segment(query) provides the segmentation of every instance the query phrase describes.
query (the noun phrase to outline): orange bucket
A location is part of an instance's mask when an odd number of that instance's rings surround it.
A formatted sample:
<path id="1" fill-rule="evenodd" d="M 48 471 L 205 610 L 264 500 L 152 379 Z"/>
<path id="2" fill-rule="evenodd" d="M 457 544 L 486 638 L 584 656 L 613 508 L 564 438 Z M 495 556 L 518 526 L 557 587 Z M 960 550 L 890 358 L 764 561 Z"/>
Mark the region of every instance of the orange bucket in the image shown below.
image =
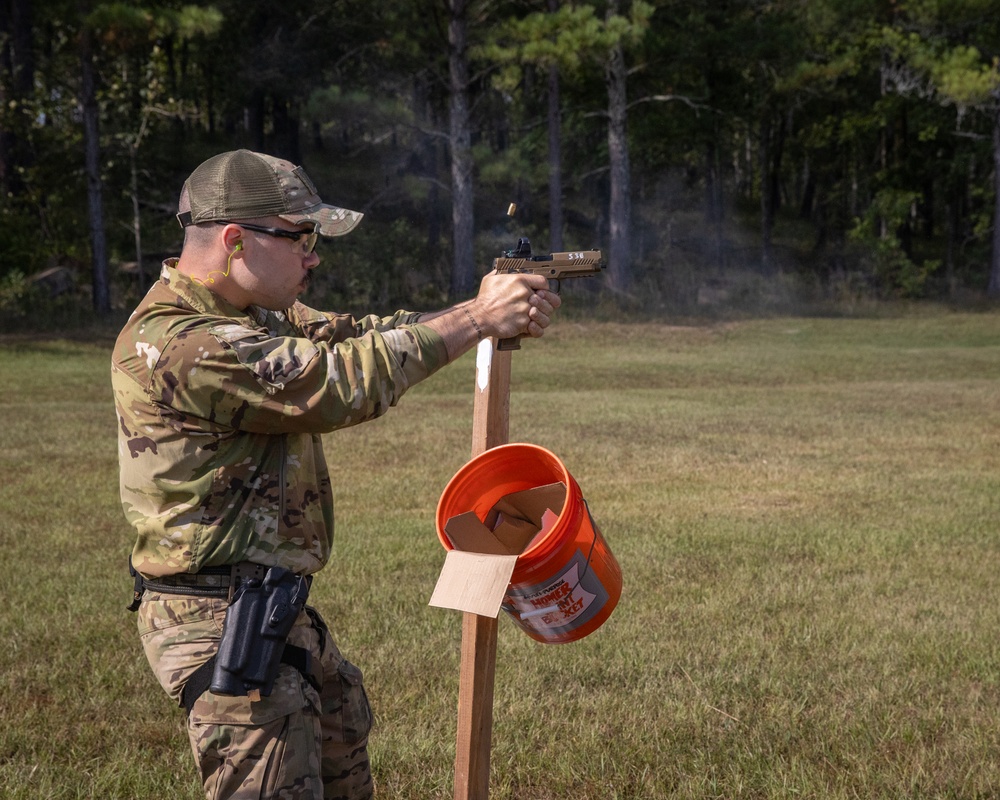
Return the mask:
<path id="1" fill-rule="evenodd" d="M 557 456 L 540 446 L 529 444 L 507 444 L 490 449 L 468 462 L 448 483 L 437 505 L 436 524 L 439 539 L 447 550 L 455 549 L 444 530 L 448 520 L 471 510 L 483 523 L 496 503 L 511 494 L 560 482 L 566 487 L 565 498 L 556 520 L 543 534 L 536 536 L 518 556 L 502 607 L 528 636 L 542 643 L 563 643 L 579 640 L 599 628 L 609 617 L 618 603 L 622 588 L 621 569 L 589 511 L 578 484 Z"/>

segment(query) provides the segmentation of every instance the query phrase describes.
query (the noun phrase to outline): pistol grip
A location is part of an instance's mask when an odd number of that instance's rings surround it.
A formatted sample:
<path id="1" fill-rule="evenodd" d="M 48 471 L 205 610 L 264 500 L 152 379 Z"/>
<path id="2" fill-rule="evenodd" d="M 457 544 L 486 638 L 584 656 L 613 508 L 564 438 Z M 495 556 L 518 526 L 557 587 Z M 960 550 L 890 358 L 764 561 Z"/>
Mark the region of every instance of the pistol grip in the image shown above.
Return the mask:
<path id="1" fill-rule="evenodd" d="M 497 342 L 497 351 L 511 351 L 521 349 L 520 341 L 521 337 L 520 335 L 506 339 L 499 339 Z"/>

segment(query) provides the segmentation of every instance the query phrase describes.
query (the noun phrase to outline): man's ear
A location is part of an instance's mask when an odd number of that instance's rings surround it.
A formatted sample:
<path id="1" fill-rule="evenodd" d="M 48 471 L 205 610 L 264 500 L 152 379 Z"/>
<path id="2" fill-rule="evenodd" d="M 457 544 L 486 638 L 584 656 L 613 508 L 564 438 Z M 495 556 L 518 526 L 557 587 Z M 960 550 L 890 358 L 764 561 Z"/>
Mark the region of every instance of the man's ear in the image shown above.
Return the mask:
<path id="1" fill-rule="evenodd" d="M 222 233 L 222 237 L 225 249 L 231 253 L 243 249 L 243 241 L 242 243 L 243 232 L 241 228 L 234 224 L 229 224 L 224 227 Z"/>

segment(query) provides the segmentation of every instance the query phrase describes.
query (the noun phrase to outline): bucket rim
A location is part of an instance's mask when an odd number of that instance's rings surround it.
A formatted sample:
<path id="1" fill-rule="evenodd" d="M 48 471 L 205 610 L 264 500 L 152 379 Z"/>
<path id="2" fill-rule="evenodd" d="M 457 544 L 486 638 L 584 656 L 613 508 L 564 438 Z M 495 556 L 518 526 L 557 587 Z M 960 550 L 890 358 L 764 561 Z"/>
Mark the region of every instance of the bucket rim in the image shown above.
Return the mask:
<path id="1" fill-rule="evenodd" d="M 575 494 L 580 495 L 577 483 L 562 460 L 550 450 L 540 445 L 523 442 L 501 444 L 488 449 L 467 461 L 451 478 L 439 498 L 435 515 L 435 520 L 438 538 L 448 552 L 454 549 L 445 531 L 444 506 L 459 485 L 468 479 L 468 473 L 473 471 L 483 462 L 502 456 L 504 451 L 516 450 L 533 451 L 555 466 L 559 474 L 558 481 L 565 486 L 566 490 L 562 505 L 558 510 L 556 523 L 548 533 L 517 556 L 519 560 L 527 556 L 534 557 L 550 543 L 556 530 L 561 531 L 564 525 L 568 524 L 567 513 L 570 508 Z"/>

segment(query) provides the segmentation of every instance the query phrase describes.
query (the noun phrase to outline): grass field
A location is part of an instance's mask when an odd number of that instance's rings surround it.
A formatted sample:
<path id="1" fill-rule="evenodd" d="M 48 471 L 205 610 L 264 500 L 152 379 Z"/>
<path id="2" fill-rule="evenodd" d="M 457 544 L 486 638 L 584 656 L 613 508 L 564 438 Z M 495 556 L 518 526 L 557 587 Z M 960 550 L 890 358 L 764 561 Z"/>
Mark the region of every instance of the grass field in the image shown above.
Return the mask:
<path id="1" fill-rule="evenodd" d="M 501 619 L 493 733 L 491 798 L 508 800 L 706 798 L 993 798 L 1000 791 L 1000 315 L 914 311 L 880 319 L 776 319 L 693 327 L 560 323 L 543 342 L 529 342 L 514 360 L 510 439 L 538 443 L 558 453 L 580 485 L 624 572 L 624 597 L 608 624 L 579 643 L 539 645 Z M 118 507 L 115 421 L 109 384 L 109 342 L 0 340 L 0 798 L 200 798 L 179 710 L 161 693 L 143 659 L 130 613 L 126 559 L 132 538 Z M 410 392 L 385 419 L 326 438 L 336 486 L 338 530 L 334 560 L 314 585 L 312 600 L 326 614 L 347 656 L 364 668 L 377 720 L 371 750 L 380 799 L 451 798 L 461 615 L 427 606 L 444 554 L 433 529 L 433 511 L 444 484 L 469 457 L 474 363 L 469 357 Z"/>

